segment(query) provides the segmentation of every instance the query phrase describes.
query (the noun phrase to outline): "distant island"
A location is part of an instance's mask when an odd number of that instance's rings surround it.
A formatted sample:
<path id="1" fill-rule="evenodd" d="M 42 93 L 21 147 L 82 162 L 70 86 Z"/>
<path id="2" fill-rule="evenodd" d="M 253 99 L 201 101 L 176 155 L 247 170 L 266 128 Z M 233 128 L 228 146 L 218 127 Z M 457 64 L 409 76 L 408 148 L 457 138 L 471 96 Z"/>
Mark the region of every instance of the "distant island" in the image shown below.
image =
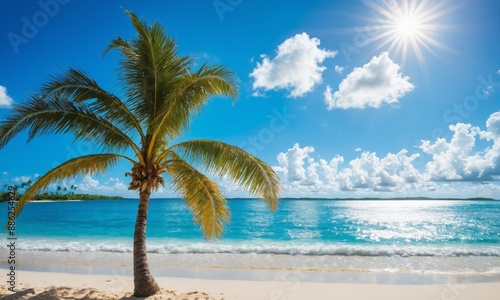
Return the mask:
<path id="1" fill-rule="evenodd" d="M 309 197 L 284 197 L 280 200 L 331 200 L 345 201 L 348 200 L 354 201 L 373 200 L 388 201 L 407 200 L 407 201 L 414 200 L 444 200 L 483 201 L 500 201 L 500 199 L 497 199 L 485 197 L 459 198 L 441 198 L 419 197 L 392 197 L 388 198 L 378 197 L 348 198 L 331 198 L 323 197 L 325 198 Z M 126 200 L 137 199 L 135 198 L 126 198 L 119 196 L 108 196 L 95 194 L 71 193 L 64 194 L 60 193 L 46 193 L 48 192 L 37 195 L 33 201 L 46 201 L 81 200 Z M 8 193 L 6 192 L 0 191 L 0 202 L 4 202 L 8 201 Z M 251 200 L 256 198 L 226 198 L 229 200 Z M 177 200 L 180 198 L 150 198 L 155 200 L 160 199 L 168 199 Z M 18 195 L 17 198 L 18 200 L 21 195 Z"/>
<path id="2" fill-rule="evenodd" d="M 38 201 L 47 200 L 51 201 L 72 200 L 121 200 L 125 198 L 118 196 L 109 196 L 92 194 L 74 193 L 63 194 L 61 193 L 43 193 L 37 195 L 33 201 Z M 4 202 L 8 201 L 8 192 L 0 192 L 0 202 Z M 16 198 L 19 199 L 20 195 Z"/>
<path id="3" fill-rule="evenodd" d="M 107 196 L 94 194 L 74 193 L 77 189 L 77 185 L 65 186 L 58 185 L 58 186 L 53 188 L 51 191 L 47 191 L 43 193 L 37 194 L 32 201 L 45 201 L 80 200 L 120 200 L 125 198 L 118 196 Z M 33 185 L 34 181 L 29 179 L 21 183 L 13 185 L 9 187 L 7 184 L 4 184 L 4 189 L 0 191 L 0 202 L 5 202 L 9 201 L 9 190 L 14 187 L 17 191 L 16 200 L 20 200 L 19 199 L 27 189 Z"/>
<path id="4" fill-rule="evenodd" d="M 284 201 L 289 200 L 332 200 L 345 201 L 349 200 L 354 201 L 372 200 L 391 201 L 403 200 L 407 201 L 416 200 L 452 200 L 471 201 L 475 200 L 480 201 L 500 201 L 500 199 L 489 198 L 485 197 L 459 198 L 441 198 L 419 197 L 386 197 L 388 198 L 380 197 L 374 197 L 352 198 L 331 198 L 325 197 L 321 198 L 317 197 L 282 197 L 280 200 Z M 236 197 L 228 197 L 227 200 L 258 200 L 257 198 L 253 198 L 247 197 L 248 198 Z M 177 197 L 159 198 L 150 198 L 156 200 L 176 200 L 181 199 Z M 127 199 L 138 199 L 136 198 L 124 198 Z"/>
<path id="5" fill-rule="evenodd" d="M 304 197 L 290 198 L 284 197 L 286 198 L 282 198 L 282 200 L 290 199 L 291 200 L 481 200 L 483 201 L 496 200 L 498 199 L 483 197 L 461 198 L 441 198 L 419 197 L 392 197 L 388 198 L 374 197 L 352 198 L 314 198 Z"/>
<path id="6" fill-rule="evenodd" d="M 465 200 L 472 201 L 470 200 L 491 201 L 495 201 L 498 199 L 483 197 L 461 198 L 441 198 L 419 197 L 374 197 L 352 198 L 346 198 L 312 197 L 284 197 L 280 200 L 343 200 L 341 201 L 350 200 Z M 255 198 L 227 198 L 230 200 L 244 200 L 253 199 Z M 176 197 L 171 199 L 177 199 Z"/>

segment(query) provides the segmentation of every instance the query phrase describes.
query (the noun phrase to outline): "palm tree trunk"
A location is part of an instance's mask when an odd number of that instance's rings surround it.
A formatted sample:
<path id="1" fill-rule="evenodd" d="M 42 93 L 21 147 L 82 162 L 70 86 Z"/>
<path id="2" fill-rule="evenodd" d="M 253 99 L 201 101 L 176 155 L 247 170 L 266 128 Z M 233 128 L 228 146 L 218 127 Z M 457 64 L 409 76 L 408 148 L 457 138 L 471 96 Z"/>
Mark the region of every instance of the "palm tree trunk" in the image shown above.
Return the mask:
<path id="1" fill-rule="evenodd" d="M 150 191 L 139 192 L 140 199 L 134 234 L 133 254 L 134 272 L 134 296 L 139 297 L 147 297 L 156 294 L 160 289 L 150 272 L 147 258 L 146 247 L 146 229 L 148 209 L 149 203 Z"/>

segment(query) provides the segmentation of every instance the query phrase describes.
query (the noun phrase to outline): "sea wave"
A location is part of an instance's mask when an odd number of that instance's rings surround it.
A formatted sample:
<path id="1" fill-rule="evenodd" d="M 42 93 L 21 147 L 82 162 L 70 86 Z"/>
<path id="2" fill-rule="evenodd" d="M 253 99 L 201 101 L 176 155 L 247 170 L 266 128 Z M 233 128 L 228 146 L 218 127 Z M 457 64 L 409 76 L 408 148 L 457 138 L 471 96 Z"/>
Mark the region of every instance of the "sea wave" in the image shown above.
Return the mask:
<path id="1" fill-rule="evenodd" d="M 446 257 L 469 256 L 493 256 L 500 257 L 500 247 L 493 245 L 477 245 L 472 246 L 462 245 L 421 245 L 417 246 L 407 245 L 363 245 L 314 243 L 306 244 L 278 242 L 254 241 L 224 243 L 220 242 L 201 242 L 197 241 L 191 242 L 181 241 L 153 241 L 148 243 L 147 248 L 148 253 L 162 253 L 167 254 L 188 253 L 195 254 L 199 253 L 264 254 L 321 256 L 326 255 L 349 256 L 398 256 L 402 257 L 419 256 L 439 256 Z M 61 252 L 110 252 L 127 253 L 132 252 L 132 241 L 125 240 L 113 241 L 83 241 L 34 239 L 19 241 L 16 249 L 21 250 Z M 5 249 L 6 245 L 0 245 L 0 249 Z"/>

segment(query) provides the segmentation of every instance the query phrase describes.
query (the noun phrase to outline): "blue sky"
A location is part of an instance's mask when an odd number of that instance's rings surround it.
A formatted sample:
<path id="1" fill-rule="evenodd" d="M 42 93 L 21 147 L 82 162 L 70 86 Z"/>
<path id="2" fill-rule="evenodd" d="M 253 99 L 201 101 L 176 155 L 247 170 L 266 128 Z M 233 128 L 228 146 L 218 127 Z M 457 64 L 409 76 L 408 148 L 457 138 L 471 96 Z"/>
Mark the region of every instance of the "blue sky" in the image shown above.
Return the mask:
<path id="1" fill-rule="evenodd" d="M 195 119 L 183 139 L 207 138 L 219 140 L 242 147 L 274 167 L 282 179 L 286 197 L 391 197 L 414 196 L 445 197 L 500 197 L 500 38 L 498 34 L 500 3 L 494 0 L 464 1 L 369 0 L 363 1 L 269 1 L 251 0 L 185 1 L 79 1 L 61 0 L 19 1 L 8 0 L 0 2 L 0 121 L 10 114 L 13 105 L 24 102 L 50 75 L 68 67 L 80 67 L 109 91 L 120 94 L 116 78 L 117 53 L 101 56 L 109 41 L 115 37 L 132 38 L 135 32 L 121 7 L 134 11 L 149 22 L 160 21 L 176 40 L 181 54 L 197 57 L 199 62 L 223 64 L 235 72 L 240 80 L 240 97 L 234 106 L 229 99 L 215 97 Z M 0 151 L 0 185 L 10 184 L 41 175 L 65 160 L 100 150 L 84 142 L 73 143 L 72 136 L 42 136 L 26 144 L 27 133 L 21 133 Z M 76 178 L 60 184 L 67 185 L 76 184 L 81 192 L 136 197 L 135 193 L 126 190 L 130 179 L 123 176 L 131 167 L 126 161 L 104 174 Z M 249 196 L 222 178 L 219 183 L 230 197 Z M 175 197 L 168 185 L 156 193 L 156 197 Z"/>

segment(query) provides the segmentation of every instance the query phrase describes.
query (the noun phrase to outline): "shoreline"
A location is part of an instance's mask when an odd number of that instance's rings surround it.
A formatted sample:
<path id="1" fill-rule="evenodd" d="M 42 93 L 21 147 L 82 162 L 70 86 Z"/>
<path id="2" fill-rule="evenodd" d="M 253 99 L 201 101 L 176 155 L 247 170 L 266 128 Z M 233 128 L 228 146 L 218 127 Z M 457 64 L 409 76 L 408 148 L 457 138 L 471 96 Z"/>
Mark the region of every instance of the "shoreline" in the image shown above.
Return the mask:
<path id="1" fill-rule="evenodd" d="M 402 270 L 398 272 L 386 272 L 366 270 L 340 269 L 333 270 L 315 269 L 291 268 L 245 267 L 210 266 L 151 266 L 151 272 L 153 276 L 183 279 L 212 280 L 223 281 L 233 280 L 246 281 L 282 281 L 283 279 L 300 278 L 301 282 L 308 283 L 341 284 L 367 284 L 421 286 L 426 285 L 439 285 L 452 283 L 457 284 L 500 283 L 500 274 L 492 275 L 472 275 L 416 273 L 407 272 Z M 58 273 L 93 276 L 98 275 L 110 276 L 117 275 L 128 277 L 133 277 L 133 265 L 82 265 L 68 264 L 38 263 L 36 264 L 25 264 L 19 272 L 52 273 Z"/>
<path id="2" fill-rule="evenodd" d="M 405 269 L 381 271 L 367 270 L 360 268 L 342 268 L 343 257 L 297 256 L 283 255 L 259 254 L 150 254 L 148 256 L 152 274 L 162 288 L 162 294 L 147 299 L 217 299 L 252 300 L 267 299 L 280 300 L 331 299 L 334 294 L 336 299 L 349 300 L 360 299 L 383 300 L 401 299 L 416 300 L 427 299 L 498 300 L 497 292 L 500 288 L 500 271 L 490 275 L 470 274 L 433 274 Z M 1 299 L 28 299 L 36 295 L 37 299 L 132 299 L 133 282 L 132 253 L 80 252 L 50 252 L 21 250 L 17 252 L 16 277 L 16 293 L 9 292 L 4 279 L 0 284 L 0 293 L 7 296 Z M 353 257 L 348 257 L 352 266 L 373 265 L 384 265 L 394 259 L 403 261 L 409 266 L 423 263 L 420 257 L 399 258 L 391 257 Z M 461 257 L 449 258 L 433 258 L 430 263 L 445 259 L 445 263 L 462 264 L 473 258 Z M 500 257 L 484 257 L 495 265 L 500 264 Z M 1 259 L 0 265 L 3 269 L 7 262 Z"/>
<path id="3" fill-rule="evenodd" d="M 379 283 L 424 284 L 446 283 L 451 281 L 464 283 L 485 282 L 500 282 L 500 257 L 485 256 L 457 257 L 428 257 L 416 256 L 412 257 L 390 256 L 347 256 L 325 255 L 320 256 L 275 254 L 237 253 L 148 253 L 148 258 L 152 273 L 158 276 L 210 279 L 227 279 L 228 274 L 233 278 L 245 280 L 250 278 L 266 280 L 273 280 L 291 273 L 304 273 L 312 276 L 304 276 L 303 280 L 315 282 L 343 283 L 356 281 L 369 284 L 375 280 Z M 132 253 L 108 252 L 64 252 L 16 250 L 16 269 L 28 271 L 76 273 L 81 274 L 115 274 L 118 270 L 124 275 L 132 275 Z M 0 260 L 0 268 L 8 267 L 5 253 Z"/>
<path id="4" fill-rule="evenodd" d="M 328 278 L 329 274 L 359 273 L 364 274 L 382 274 L 386 277 L 394 276 L 421 277 L 425 283 L 442 283 L 454 278 L 460 278 L 465 283 L 469 277 L 475 283 L 479 277 L 487 281 L 500 281 L 500 257 L 496 256 L 387 256 L 303 255 L 252 253 L 148 253 L 148 259 L 152 270 L 163 276 L 176 275 L 175 270 L 198 270 L 199 274 L 208 273 L 212 270 L 256 271 L 275 272 L 297 271 L 306 272 L 318 272 L 325 275 L 321 281 L 334 282 L 340 278 Z M 16 249 L 17 266 L 26 270 L 40 270 L 47 266 L 70 272 L 72 267 L 78 267 L 80 271 L 91 274 L 93 269 L 118 268 L 132 269 L 132 252 L 101 252 L 37 251 Z M 7 249 L 0 249 L 0 267 L 7 267 Z M 208 274 L 204 278 L 211 278 Z"/>
<path id="5" fill-rule="evenodd" d="M 436 284 L 421 284 L 417 285 L 399 284 L 382 284 L 377 282 L 363 283 L 354 282 L 346 283 L 309 282 L 304 280 L 304 274 L 291 272 L 286 276 L 272 280 L 261 280 L 253 278 L 247 280 L 233 279 L 209 279 L 174 277 L 153 275 L 162 289 L 161 295 L 152 296 L 145 299 L 215 299 L 236 300 L 277 299 L 283 300 L 324 299 L 332 299 L 332 295 L 337 299 L 349 300 L 360 299 L 383 300 L 401 299 L 414 300 L 428 299 L 433 300 L 437 299 L 492 300 L 499 299 L 497 294 L 500 287 L 500 282 L 465 283 L 451 282 Z M 78 274 L 59 272 L 53 272 L 19 271 L 15 292 L 8 291 L 4 283 L 0 284 L 0 294 L 6 295 L 1 299 L 29 299 L 36 295 L 37 299 L 144 299 L 132 297 L 133 279 L 131 275 L 123 275 L 118 271 L 113 274 Z"/>

